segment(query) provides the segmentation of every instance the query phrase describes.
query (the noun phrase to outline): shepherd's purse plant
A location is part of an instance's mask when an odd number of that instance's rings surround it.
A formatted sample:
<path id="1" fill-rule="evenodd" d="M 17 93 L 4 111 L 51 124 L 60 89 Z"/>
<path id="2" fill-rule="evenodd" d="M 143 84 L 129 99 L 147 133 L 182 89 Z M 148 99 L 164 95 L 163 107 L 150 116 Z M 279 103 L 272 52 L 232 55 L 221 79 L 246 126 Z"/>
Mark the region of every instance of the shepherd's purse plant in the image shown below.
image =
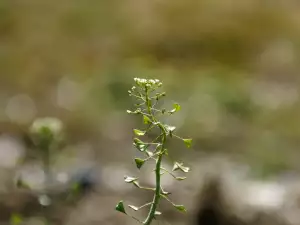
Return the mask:
<path id="1" fill-rule="evenodd" d="M 158 206 L 162 198 L 170 202 L 173 207 L 182 212 L 186 211 L 185 206 L 173 203 L 168 196 L 170 193 L 162 188 L 161 181 L 163 175 L 168 174 L 178 181 L 184 180 L 187 177 L 176 176 L 172 171 L 180 171 L 187 174 L 191 168 L 184 166 L 182 162 L 175 162 L 171 172 L 162 166 L 162 161 L 164 157 L 168 156 L 168 150 L 166 145 L 168 139 L 176 138 L 182 140 L 186 147 L 190 148 L 192 143 L 192 139 L 179 137 L 175 133 L 176 127 L 164 123 L 163 120 L 164 116 L 170 116 L 180 111 L 181 107 L 178 103 L 173 103 L 173 108 L 170 110 L 158 108 L 160 100 L 167 95 L 166 93 L 158 90 L 162 87 L 162 82 L 156 79 L 148 79 L 134 78 L 135 85 L 128 92 L 130 96 L 134 97 L 137 101 L 135 105 L 136 109 L 132 110 L 127 110 L 127 113 L 142 117 L 141 118 L 144 125 L 144 129 L 133 129 L 134 136 L 133 143 L 134 147 L 139 151 L 144 154 L 144 158 L 135 158 L 134 161 L 138 169 L 141 169 L 146 162 L 150 160 L 155 160 L 155 166 L 154 170 L 155 176 L 155 187 L 144 187 L 140 185 L 137 177 L 124 176 L 125 183 L 132 183 L 135 187 L 152 191 L 154 196 L 152 201 L 141 206 L 128 205 L 134 212 L 146 207 L 149 207 L 148 215 L 143 221 L 133 216 L 128 214 L 125 209 L 123 201 L 120 201 L 116 206 L 116 210 L 130 216 L 137 221 L 145 225 L 150 225 L 157 216 L 161 215 L 161 212 L 157 211 Z M 150 131 L 154 131 L 158 131 L 158 135 L 151 142 L 143 141 L 142 137 L 146 139 L 147 134 L 149 137 Z"/>

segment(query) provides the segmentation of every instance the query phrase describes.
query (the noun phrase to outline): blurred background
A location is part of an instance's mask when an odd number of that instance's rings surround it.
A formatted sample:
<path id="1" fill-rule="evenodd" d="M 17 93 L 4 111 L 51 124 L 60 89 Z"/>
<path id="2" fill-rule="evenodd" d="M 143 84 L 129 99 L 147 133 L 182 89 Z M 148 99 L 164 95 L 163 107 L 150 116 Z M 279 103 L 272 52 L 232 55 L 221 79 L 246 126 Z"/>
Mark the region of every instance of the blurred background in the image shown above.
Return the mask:
<path id="1" fill-rule="evenodd" d="M 299 0 L 274 0 L 270 1 L 250 0 L 184 0 L 128 0 L 124 1 L 68 0 L 25 0 L 0 0 L 0 190 L 1 216 L 6 209 L 8 215 L 24 212 L 20 209 L 21 196 L 12 201 L 15 191 L 13 183 L 16 175 L 22 174 L 35 190 L 41 190 L 44 176 L 40 160 L 36 155 L 27 139 L 29 126 L 37 117 L 56 117 L 63 121 L 66 131 L 66 144 L 52 155 L 51 167 L 59 183 L 64 183 L 72 177 L 92 170 L 97 172 L 90 178 L 99 181 L 100 193 L 82 199 L 69 207 L 68 212 L 56 217 L 64 220 L 63 224 L 125 224 L 127 217 L 114 212 L 115 204 L 121 199 L 143 203 L 142 198 L 151 197 L 142 192 L 138 197 L 135 188 L 123 182 L 124 174 L 143 176 L 146 182 L 153 183 L 153 175 L 144 170 L 138 172 L 131 160 L 137 154 L 132 145 L 132 129 L 139 126 L 141 121 L 136 117 L 126 114 L 126 110 L 132 108 L 134 102 L 127 92 L 133 84 L 133 77 L 156 78 L 162 81 L 167 92 L 166 102 L 171 108 L 174 101 L 179 103 L 183 109 L 167 121 L 176 127 L 179 135 L 193 138 L 192 151 L 176 142 L 170 146 L 172 159 L 182 159 L 192 168 L 191 177 L 197 177 L 203 161 L 212 169 L 217 165 L 202 159 L 218 157 L 230 159 L 233 164 L 243 165 L 250 178 L 262 182 L 280 177 L 282 186 L 289 180 L 297 180 L 300 167 L 299 160 L 300 129 L 299 68 L 300 29 Z M 29 224 L 40 224 L 38 209 L 27 206 Z M 63 202 L 53 207 L 61 212 Z M 192 178 L 176 185 L 192 182 Z M 242 170 L 234 168 L 232 174 Z M 10 223 L 5 216 L 3 223 Z M 168 217 L 161 224 L 168 224 Z M 21 223 L 16 217 L 13 223 Z M 166 179 L 166 184 L 175 185 Z M 197 183 L 192 191 L 197 192 Z M 177 221 L 169 224 L 184 224 Z M 134 223 L 130 218 L 128 224 Z"/>

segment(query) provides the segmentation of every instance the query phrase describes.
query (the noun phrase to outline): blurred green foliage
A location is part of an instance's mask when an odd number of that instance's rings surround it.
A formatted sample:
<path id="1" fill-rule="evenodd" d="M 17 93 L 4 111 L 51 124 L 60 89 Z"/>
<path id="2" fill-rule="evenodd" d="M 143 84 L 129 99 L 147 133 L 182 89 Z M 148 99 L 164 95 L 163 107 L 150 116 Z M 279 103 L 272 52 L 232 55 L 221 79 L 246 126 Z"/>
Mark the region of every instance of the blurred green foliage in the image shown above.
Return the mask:
<path id="1" fill-rule="evenodd" d="M 122 142 L 128 142 L 128 135 L 120 135 L 109 141 L 103 130 L 109 123 L 114 130 L 124 131 L 113 122 L 118 118 L 126 129 L 133 126 L 134 121 L 125 116 L 120 117 L 130 103 L 126 92 L 133 77 L 159 78 L 163 81 L 168 92 L 183 105 L 183 117 L 176 117 L 177 122 L 182 124 L 181 131 L 195 137 L 196 149 L 206 151 L 225 151 L 243 154 L 248 161 L 265 171 L 275 171 L 290 168 L 299 169 L 298 163 L 292 160 L 300 155 L 297 146 L 300 133 L 299 106 L 298 56 L 299 40 L 299 12 L 294 1 L 279 0 L 271 1 L 247 0 L 241 1 L 207 0 L 201 1 L 187 0 L 157 1 L 133 0 L 121 1 L 71 0 L 56 1 L 18 0 L 14 1 L 4 0 L 0 3 L 0 121 L 9 121 L 5 108 L 8 100 L 13 96 L 20 93 L 27 93 L 34 101 L 37 108 L 37 116 L 57 116 L 67 123 L 74 140 L 87 140 L 96 142 L 101 155 L 105 154 L 107 143 L 114 142 L 115 149 L 110 149 L 111 153 L 118 154 Z M 267 62 L 263 61 L 262 56 L 272 43 L 280 39 L 293 45 L 294 59 L 287 63 L 276 60 L 280 55 L 284 59 L 289 58 L 279 52 L 267 58 Z M 67 79 L 69 86 L 63 86 L 61 96 L 77 96 L 73 107 L 63 107 L 55 94 L 62 79 Z M 293 89 L 296 94 L 285 91 L 285 84 Z M 269 132 L 273 135 L 266 137 L 264 134 Z M 267 86 L 256 90 L 262 84 Z"/>

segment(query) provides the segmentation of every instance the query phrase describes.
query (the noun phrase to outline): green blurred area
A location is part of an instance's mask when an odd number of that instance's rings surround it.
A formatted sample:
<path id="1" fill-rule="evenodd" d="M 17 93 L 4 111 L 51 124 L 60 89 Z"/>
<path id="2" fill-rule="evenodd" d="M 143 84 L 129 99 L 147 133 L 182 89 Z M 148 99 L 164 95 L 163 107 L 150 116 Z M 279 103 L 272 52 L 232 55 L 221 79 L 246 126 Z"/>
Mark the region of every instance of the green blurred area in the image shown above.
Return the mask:
<path id="1" fill-rule="evenodd" d="M 300 136 L 299 67 L 299 5 L 298 1 L 276 0 L 271 1 L 249 0 L 205 0 L 201 1 L 187 0 L 146 1 L 142 0 L 109 1 L 83 0 L 40 1 L 34 0 L 1 0 L 0 5 L 0 108 L 1 132 L 10 132 L 5 124 L 10 123 L 14 126 L 28 126 L 34 118 L 41 116 L 56 116 L 65 122 L 71 142 L 87 141 L 94 143 L 101 159 L 106 160 L 121 160 L 126 151 L 131 147 L 132 129 L 140 121 L 126 115 L 126 111 L 133 103 L 127 92 L 133 83 L 133 77 L 160 78 L 165 86 L 170 105 L 175 100 L 182 105 L 182 111 L 169 121 L 179 128 L 179 133 L 194 138 L 194 151 L 221 152 L 241 155 L 262 175 L 292 169 L 300 169 L 297 159 L 300 155 L 299 148 Z M 10 116 L 14 108 L 8 107 L 12 97 L 24 94 L 34 101 L 35 109 L 26 119 L 18 120 L 18 115 Z M 190 154 L 174 145 L 174 154 Z M 29 105 L 17 102 L 16 109 L 26 110 Z"/>

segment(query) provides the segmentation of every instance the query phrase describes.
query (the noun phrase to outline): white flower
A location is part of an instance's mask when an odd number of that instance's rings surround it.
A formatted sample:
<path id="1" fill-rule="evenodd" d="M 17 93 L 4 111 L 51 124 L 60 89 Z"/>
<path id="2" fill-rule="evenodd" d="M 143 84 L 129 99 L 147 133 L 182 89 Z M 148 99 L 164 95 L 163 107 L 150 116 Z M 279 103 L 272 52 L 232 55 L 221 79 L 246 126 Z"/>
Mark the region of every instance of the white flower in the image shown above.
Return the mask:
<path id="1" fill-rule="evenodd" d="M 159 87 L 163 85 L 162 84 L 158 79 L 150 79 L 138 78 L 134 78 L 134 80 L 138 86 L 146 86 L 150 88 L 150 87 L 155 86 Z"/>

